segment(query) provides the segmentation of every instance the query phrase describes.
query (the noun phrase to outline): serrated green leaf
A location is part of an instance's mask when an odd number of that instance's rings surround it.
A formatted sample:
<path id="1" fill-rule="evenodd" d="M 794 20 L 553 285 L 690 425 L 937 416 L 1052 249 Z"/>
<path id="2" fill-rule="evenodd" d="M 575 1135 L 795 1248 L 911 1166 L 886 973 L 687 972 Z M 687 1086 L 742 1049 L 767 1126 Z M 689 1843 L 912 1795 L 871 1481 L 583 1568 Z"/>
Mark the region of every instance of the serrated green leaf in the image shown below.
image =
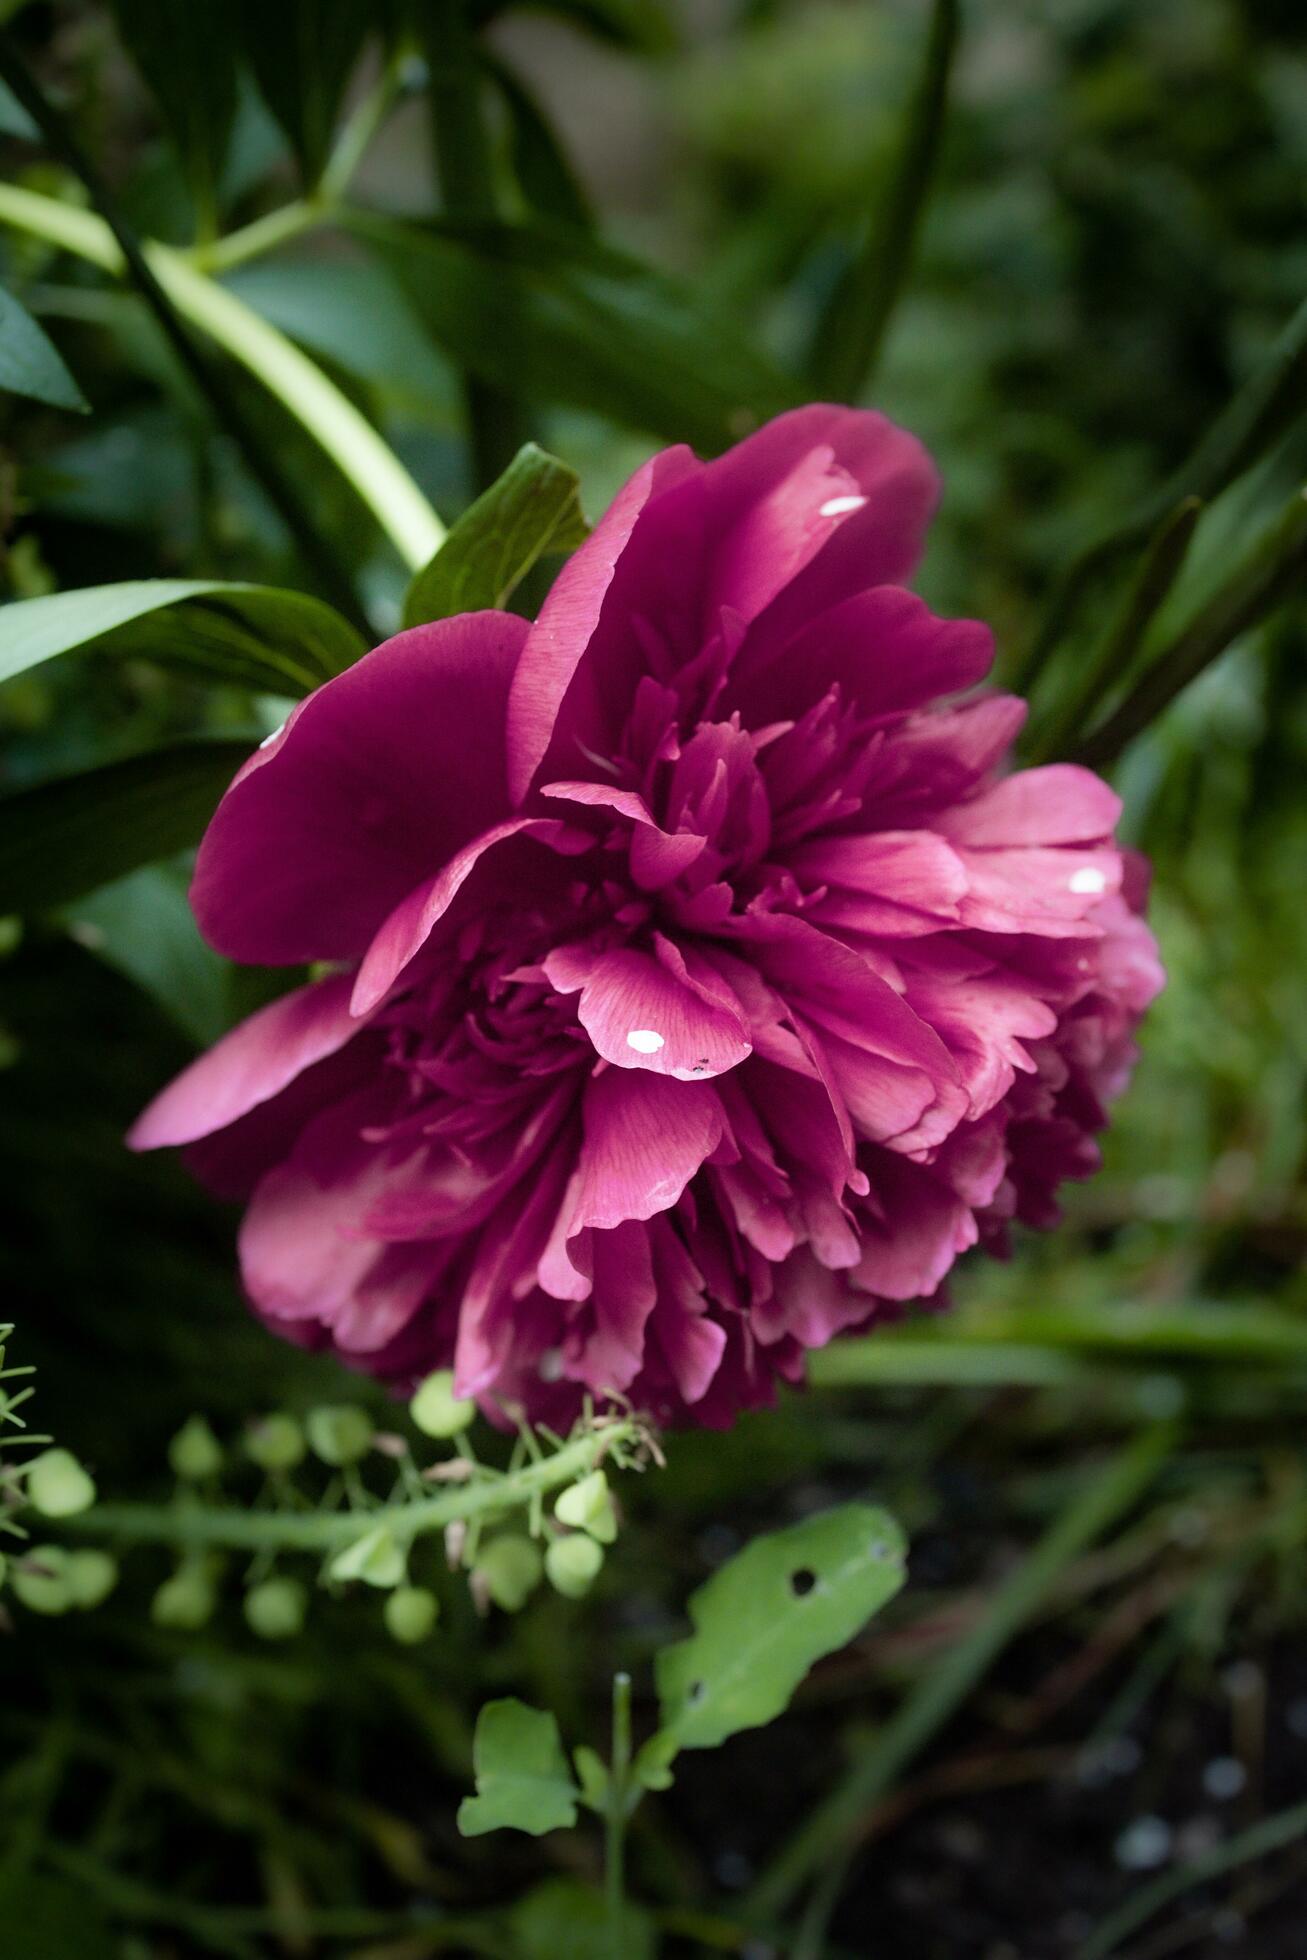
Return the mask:
<path id="1" fill-rule="evenodd" d="M 41 327 L 11 294 L 0 288 L 0 389 L 54 406 L 83 413 L 89 412 L 89 406 L 58 352 Z"/>
<path id="2" fill-rule="evenodd" d="M 711 1748 L 741 1730 L 765 1724 L 783 1712 L 797 1687 L 816 1660 L 846 1644 L 899 1590 L 904 1580 L 905 1540 L 895 1521 L 880 1509 L 852 1503 L 754 1540 L 693 1595 L 688 1606 L 695 1634 L 657 1655 L 656 1679 L 664 1726 L 650 1746 L 652 1760 L 665 1760 L 667 1748 Z"/>
<path id="3" fill-rule="evenodd" d="M 263 0 L 241 0 L 238 16 L 241 45 L 266 104 L 292 146 L 309 189 L 317 185 L 328 156 L 348 84 L 368 34 L 379 13 L 375 0 L 279 0 L 271 7 Z"/>
<path id="4" fill-rule="evenodd" d="M 534 1835 L 575 1824 L 579 1793 L 569 1771 L 554 1715 L 509 1698 L 486 1703 L 479 1712 L 474 1739 L 474 1764 L 477 1794 L 463 1800 L 458 1813 L 458 1828 L 464 1836 L 481 1835 L 500 1828 L 513 1828 Z"/>
<path id="5" fill-rule="evenodd" d="M 543 554 L 572 550 L 586 538 L 589 529 L 579 503 L 578 473 L 530 442 L 519 451 L 502 475 L 459 519 L 429 563 L 413 578 L 404 603 L 405 627 L 481 608 L 502 608 L 520 581 Z"/>
<path id="6" fill-rule="evenodd" d="M 355 211 L 347 221 L 391 265 L 435 339 L 467 370 L 510 392 L 591 410 L 620 423 L 716 453 L 801 397 L 796 387 L 728 316 L 705 305 L 691 287 L 609 246 L 564 226 L 437 222 L 423 225 Z"/>
<path id="7" fill-rule="evenodd" d="M 209 581 L 159 579 L 132 581 L 60 593 L 0 607 L 0 683 L 64 652 L 91 647 L 120 656 L 138 656 L 211 674 L 228 683 L 286 695 L 303 695 L 356 661 L 366 649 L 361 636 L 330 605 L 307 594 L 265 586 Z"/>
<path id="8" fill-rule="evenodd" d="M 199 741 L 156 750 L 118 763 L 51 782 L 6 798 L 0 806 L 0 914 L 54 908 L 197 842 L 234 773 L 251 751 L 248 742 Z"/>

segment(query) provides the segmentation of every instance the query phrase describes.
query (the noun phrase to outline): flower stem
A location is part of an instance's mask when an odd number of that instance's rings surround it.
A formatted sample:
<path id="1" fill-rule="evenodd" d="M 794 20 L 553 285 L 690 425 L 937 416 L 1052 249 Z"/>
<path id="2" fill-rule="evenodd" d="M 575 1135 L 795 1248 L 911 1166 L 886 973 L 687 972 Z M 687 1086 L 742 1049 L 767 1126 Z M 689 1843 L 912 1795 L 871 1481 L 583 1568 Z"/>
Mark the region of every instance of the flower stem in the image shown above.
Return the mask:
<path id="1" fill-rule="evenodd" d="M 329 1552 L 353 1543 L 364 1527 L 358 1512 L 252 1512 L 233 1505 L 189 1503 L 97 1505 L 69 1523 L 71 1529 L 100 1538 L 239 1551 Z M 404 1546 L 455 1523 L 524 1507 L 536 1496 L 577 1480 L 638 1432 L 635 1422 L 627 1419 L 586 1432 L 542 1460 L 504 1476 L 486 1473 L 461 1487 L 418 1500 L 381 1506 L 366 1512 L 366 1529 L 387 1531 Z"/>
<path id="2" fill-rule="evenodd" d="M 619 1671 L 612 1680 L 612 1750 L 605 1817 L 605 1905 L 606 1941 L 610 1960 L 624 1960 L 625 1879 L 624 1864 L 626 1822 L 629 1813 L 628 1790 L 631 1756 L 631 1676 Z"/>

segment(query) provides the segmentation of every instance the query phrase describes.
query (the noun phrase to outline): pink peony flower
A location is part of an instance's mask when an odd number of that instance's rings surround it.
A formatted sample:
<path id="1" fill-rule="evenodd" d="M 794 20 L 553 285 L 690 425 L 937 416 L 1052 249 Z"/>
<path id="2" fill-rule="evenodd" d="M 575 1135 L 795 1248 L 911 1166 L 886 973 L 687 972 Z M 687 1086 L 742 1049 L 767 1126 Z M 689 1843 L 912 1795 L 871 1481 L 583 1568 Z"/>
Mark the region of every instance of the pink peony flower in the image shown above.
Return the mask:
<path id="1" fill-rule="evenodd" d="M 308 699 L 235 777 L 202 843 L 191 897 L 203 931 L 222 954 L 253 963 L 329 962 L 335 970 L 247 1020 L 164 1091 L 133 1128 L 133 1146 L 190 1145 L 193 1167 L 221 1194 L 248 1199 L 239 1250 L 249 1298 L 271 1327 L 399 1383 L 452 1364 L 460 1392 L 563 1421 L 585 1394 L 626 1396 L 661 1419 L 720 1423 L 802 1373 L 804 1351 L 938 1292 L 959 1254 L 977 1243 L 1001 1251 L 1010 1219 L 1049 1224 L 1059 1182 L 1095 1168 L 1094 1135 L 1132 1066 L 1132 1028 L 1163 979 L 1113 832 L 1119 800 L 1094 774 L 1066 764 L 1000 773 L 1024 711 L 1013 697 L 975 693 L 992 660 L 985 627 L 936 617 L 906 587 L 937 492 L 922 446 L 876 414 L 816 405 L 779 418 L 713 463 L 675 447 L 645 464 L 561 574 L 536 624 L 486 611 L 400 633 Z"/>

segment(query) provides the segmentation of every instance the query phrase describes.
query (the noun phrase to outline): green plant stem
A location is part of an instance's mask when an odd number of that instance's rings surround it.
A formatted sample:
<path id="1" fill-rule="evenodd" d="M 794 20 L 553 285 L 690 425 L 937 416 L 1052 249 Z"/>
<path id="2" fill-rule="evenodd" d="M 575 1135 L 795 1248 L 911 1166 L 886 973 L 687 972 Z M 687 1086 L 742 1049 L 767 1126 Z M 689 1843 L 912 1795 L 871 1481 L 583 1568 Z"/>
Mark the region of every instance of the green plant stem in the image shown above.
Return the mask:
<path id="1" fill-rule="evenodd" d="M 868 229 L 865 241 L 832 295 L 817 328 L 809 369 L 815 393 L 842 401 L 859 399 L 874 375 L 885 336 L 909 272 L 916 238 L 934 174 L 945 123 L 949 80 L 960 27 L 960 0 L 934 0 L 919 78 L 902 129 L 898 154 L 891 168 L 882 207 Z"/>
<path id="2" fill-rule="evenodd" d="M 1295 494 L 1268 536 L 1258 543 L 1215 594 L 1205 602 L 1172 643 L 1148 667 L 1133 690 L 1101 727 L 1093 731 L 1074 753 L 1074 759 L 1098 767 L 1108 764 L 1235 641 L 1307 584 L 1307 490 Z"/>
<path id="3" fill-rule="evenodd" d="M 403 1546 L 452 1524 L 526 1506 L 532 1498 L 573 1482 L 596 1467 L 616 1447 L 636 1436 L 635 1423 L 617 1422 L 583 1434 L 540 1461 L 503 1476 L 481 1475 L 464 1484 L 417 1501 L 382 1506 L 364 1511 L 255 1512 L 235 1507 L 197 1503 L 97 1505 L 67 1524 L 78 1533 L 121 1541 L 157 1543 L 186 1548 L 329 1552 L 351 1544 L 365 1531 L 386 1530 Z"/>
<path id="4" fill-rule="evenodd" d="M 774 1922 L 813 1873 L 833 1861 L 823 1888 L 823 1905 L 833 1907 L 863 1817 L 959 1709 L 1007 1645 L 1041 1607 L 1064 1568 L 1137 1501 L 1175 1444 L 1175 1426 L 1162 1422 L 1142 1433 L 1080 1491 L 1024 1560 L 995 1593 L 984 1617 L 921 1681 L 832 1792 L 815 1807 L 746 1901 L 742 1913 L 749 1924 Z M 794 1948 L 794 1959 L 823 1950 L 811 1943 L 817 1929 L 809 1925 L 807 1948 Z"/>
<path id="5" fill-rule="evenodd" d="M 612 1747 L 605 1819 L 605 1863 L 604 1878 L 606 1934 L 610 1960 L 625 1960 L 625 1883 L 624 1866 L 625 1834 L 629 1811 L 629 1778 L 631 1759 L 631 1675 L 619 1671 L 612 1680 Z"/>
<path id="6" fill-rule="evenodd" d="M 333 460 L 377 520 L 411 570 L 424 565 L 443 541 L 446 531 L 426 498 L 383 439 L 328 377 L 284 335 L 180 252 L 151 240 L 141 247 L 156 280 L 176 310 L 204 331 L 273 393 Z M 91 214 L 18 187 L 0 184 L 0 220 L 81 256 L 110 273 L 121 274 L 124 263 L 108 225 Z"/>
<path id="7" fill-rule="evenodd" d="M 1140 1925 L 1188 1891 L 1283 1848 L 1307 1834 L 1307 1803 L 1302 1803 L 1262 1820 L 1233 1838 L 1142 1887 L 1100 1925 L 1079 1950 L 1075 1960 L 1107 1960 Z"/>
<path id="8" fill-rule="evenodd" d="M 426 38 L 433 140 L 443 210 L 450 218 L 469 223 L 494 221 L 496 214 L 493 163 L 481 99 L 486 77 L 467 17 L 465 0 L 432 0 L 421 16 Z M 483 492 L 501 475 L 526 438 L 526 421 L 519 401 L 507 392 L 471 374 L 463 378 L 475 492 Z M 483 322 L 483 331 L 510 341 L 516 329 L 512 314 L 500 308 Z"/>
<path id="9" fill-rule="evenodd" d="M 143 245 L 123 215 L 100 174 L 64 118 L 38 87 L 7 31 L 0 29 L 0 76 L 37 125 L 52 153 L 81 181 L 99 211 L 119 261 L 116 269 L 126 273 L 138 290 L 183 367 L 209 405 L 218 424 L 234 438 L 249 469 L 282 518 L 304 558 L 333 601 L 355 624 L 365 624 L 350 582 L 342 571 L 337 553 L 318 527 L 222 375 L 200 351 L 181 316 L 186 311 L 164 266 Z"/>
<path id="10" fill-rule="evenodd" d="M 182 255 L 197 269 L 213 276 L 227 272 L 285 244 L 330 221 L 334 205 L 319 195 L 295 199 L 234 230 Z"/>

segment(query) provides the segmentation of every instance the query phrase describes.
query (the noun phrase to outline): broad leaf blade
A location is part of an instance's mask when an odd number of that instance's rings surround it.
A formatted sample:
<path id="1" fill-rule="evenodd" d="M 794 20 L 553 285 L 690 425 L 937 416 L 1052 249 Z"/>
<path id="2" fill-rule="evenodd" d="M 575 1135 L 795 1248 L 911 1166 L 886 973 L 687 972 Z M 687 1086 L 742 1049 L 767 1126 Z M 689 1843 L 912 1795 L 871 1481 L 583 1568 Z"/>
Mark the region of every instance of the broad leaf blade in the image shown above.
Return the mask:
<path id="1" fill-rule="evenodd" d="M 198 1045 L 207 1046 L 218 1040 L 231 1024 L 230 1001 L 233 968 L 203 942 L 187 897 L 185 877 L 172 865 L 146 866 L 71 904 L 66 919 L 71 936 L 103 962 L 127 976 L 156 1001 Z"/>
<path id="2" fill-rule="evenodd" d="M 247 742 L 202 741 L 169 747 L 23 791 L 0 804 L 0 914 L 50 909 L 197 843 L 232 776 L 251 751 Z"/>
<path id="3" fill-rule="evenodd" d="M 516 1903 L 508 1917 L 513 1937 L 513 1960 L 583 1960 L 613 1960 L 613 1930 L 602 1893 L 576 1880 L 560 1877 L 547 1879 Z M 625 1900 L 620 1935 L 622 1960 L 654 1960 L 658 1945 L 656 1928 L 650 1916 L 633 1903 Z"/>
<path id="4" fill-rule="evenodd" d="M 0 389 L 56 407 L 86 413 L 90 408 L 62 358 L 43 330 L 12 295 L 0 288 Z"/>
<path id="5" fill-rule="evenodd" d="M 577 472 L 529 442 L 521 449 L 502 475 L 460 518 L 430 562 L 412 581 L 404 602 L 405 627 L 473 610 L 503 607 L 522 578 L 544 554 L 574 550 L 589 533 L 579 502 Z"/>
<path id="6" fill-rule="evenodd" d="M 570 1775 L 555 1717 L 510 1698 L 485 1704 L 479 1713 L 474 1739 L 474 1760 L 477 1794 L 461 1802 L 457 1826 L 464 1836 L 481 1835 L 500 1828 L 513 1828 L 535 1835 L 575 1824 L 579 1793 Z"/>
<path id="7" fill-rule="evenodd" d="M 114 654 L 146 657 L 212 674 L 226 682 L 286 695 L 303 695 L 356 661 L 365 650 L 363 639 L 334 609 L 310 595 L 277 588 L 215 581 L 141 580 L 60 593 L 0 608 L 0 683 L 62 653 L 92 646 Z"/>
<path id="8" fill-rule="evenodd" d="M 904 1582 L 905 1542 L 900 1528 L 883 1510 L 852 1503 L 754 1540 L 698 1590 L 688 1604 L 695 1634 L 657 1655 L 656 1678 L 664 1725 L 650 1747 L 652 1756 L 666 1761 L 676 1749 L 712 1747 L 741 1730 L 765 1724 L 783 1712 L 796 1688 L 816 1660 L 846 1644 L 897 1592 Z"/>
<path id="9" fill-rule="evenodd" d="M 309 189 L 317 186 L 329 153 L 347 87 L 368 33 L 379 12 L 374 0 L 278 0 L 270 7 L 265 0 L 241 0 L 238 17 L 242 46 L 265 102 L 289 140 Z"/>
<path id="10" fill-rule="evenodd" d="M 622 425 L 717 452 L 800 399 L 797 388 L 728 316 L 704 306 L 690 287 L 604 244 L 562 226 L 436 223 L 421 225 L 355 212 L 349 222 L 393 267 L 433 336 L 462 366 L 501 389 L 596 411 Z"/>

